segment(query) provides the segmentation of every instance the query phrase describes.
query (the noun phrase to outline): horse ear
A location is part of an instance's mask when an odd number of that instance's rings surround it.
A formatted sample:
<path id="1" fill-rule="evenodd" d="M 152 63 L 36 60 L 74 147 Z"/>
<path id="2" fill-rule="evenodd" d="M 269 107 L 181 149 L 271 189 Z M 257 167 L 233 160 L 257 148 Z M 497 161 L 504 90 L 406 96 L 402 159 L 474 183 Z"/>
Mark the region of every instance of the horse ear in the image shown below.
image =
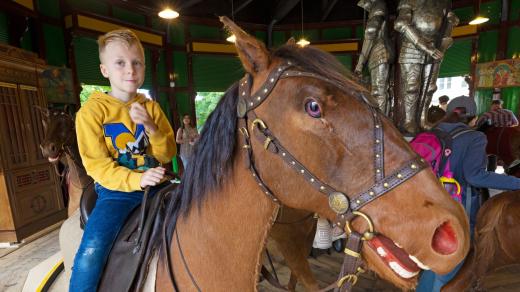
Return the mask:
<path id="1" fill-rule="evenodd" d="M 296 41 L 294 37 L 291 37 L 291 39 L 290 37 L 286 43 L 286 45 L 296 45 Z"/>
<path id="2" fill-rule="evenodd" d="M 235 43 L 239 57 L 246 71 L 251 74 L 254 75 L 268 68 L 270 61 L 269 54 L 264 44 L 255 38 L 249 35 L 226 16 L 221 16 L 220 20 L 224 25 L 225 28 L 235 35 L 236 39 Z"/>

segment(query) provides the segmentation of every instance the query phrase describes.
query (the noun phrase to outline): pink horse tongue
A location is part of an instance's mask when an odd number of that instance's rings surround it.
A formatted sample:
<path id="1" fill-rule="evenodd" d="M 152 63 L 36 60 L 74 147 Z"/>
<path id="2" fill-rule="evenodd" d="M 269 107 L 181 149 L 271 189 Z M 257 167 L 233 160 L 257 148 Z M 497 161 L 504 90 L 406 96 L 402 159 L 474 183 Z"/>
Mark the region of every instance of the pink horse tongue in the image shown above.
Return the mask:
<path id="1" fill-rule="evenodd" d="M 446 222 L 437 228 L 434 234 L 432 241 L 432 248 L 440 254 L 444 255 L 448 255 L 453 253 L 457 250 L 458 242 L 456 235 L 450 223 Z"/>

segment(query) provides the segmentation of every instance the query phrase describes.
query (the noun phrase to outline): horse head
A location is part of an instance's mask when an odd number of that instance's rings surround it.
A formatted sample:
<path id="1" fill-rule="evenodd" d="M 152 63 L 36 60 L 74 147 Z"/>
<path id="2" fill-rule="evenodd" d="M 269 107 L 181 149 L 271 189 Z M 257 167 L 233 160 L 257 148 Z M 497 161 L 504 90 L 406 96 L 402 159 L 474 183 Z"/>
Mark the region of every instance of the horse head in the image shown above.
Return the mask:
<path id="1" fill-rule="evenodd" d="M 44 130 L 44 138 L 40 146 L 43 156 L 47 158 L 52 163 L 57 163 L 63 156 L 67 147 L 75 145 L 76 137 L 73 117 L 69 114 L 66 108 L 62 110 L 60 109 L 48 109 L 40 108 L 43 119 L 42 119 Z"/>
<path id="2" fill-rule="evenodd" d="M 501 162 L 504 166 L 504 168 L 508 168 L 515 161 L 520 159 L 520 127 L 503 127 L 485 126 L 485 125 L 480 128 L 486 135 L 488 142 L 486 149 L 487 155 L 491 154 L 496 155 Z"/>
<path id="3" fill-rule="evenodd" d="M 399 286 L 410 289 L 415 286 L 420 269 L 430 269 L 439 273 L 447 273 L 465 257 L 469 247 L 468 221 L 462 206 L 449 197 L 431 170 L 427 169 L 390 121 L 378 111 L 367 90 L 337 62 L 333 56 L 312 47 L 301 48 L 290 42 L 270 54 L 263 44 L 249 35 L 225 16 L 220 19 L 235 36 L 238 55 L 248 75 L 238 83 L 237 115 L 247 123 L 239 126 L 237 141 L 246 140 L 239 153 L 251 152 L 248 162 L 253 164 L 252 175 L 257 181 L 262 192 L 290 207 L 318 213 L 331 221 L 363 234 L 365 230 L 372 229 L 373 235 L 363 237 L 362 255 L 370 269 Z"/>

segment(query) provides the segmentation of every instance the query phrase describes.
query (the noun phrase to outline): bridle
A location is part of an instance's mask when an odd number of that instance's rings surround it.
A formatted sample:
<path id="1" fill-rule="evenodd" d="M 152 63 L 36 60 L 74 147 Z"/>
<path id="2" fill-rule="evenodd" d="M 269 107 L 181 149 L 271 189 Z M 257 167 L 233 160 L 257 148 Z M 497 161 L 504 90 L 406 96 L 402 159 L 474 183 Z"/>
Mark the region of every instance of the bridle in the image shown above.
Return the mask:
<path id="1" fill-rule="evenodd" d="M 379 111 L 372 106 L 365 96 L 346 87 L 340 83 L 317 74 L 298 70 L 289 62 L 285 62 L 274 69 L 270 72 L 265 83 L 253 94 L 251 94 L 252 76 L 248 73 L 239 83 L 237 111 L 239 129 L 242 139 L 242 148 L 245 152 L 246 165 L 262 192 L 276 204 L 280 204 L 279 200 L 263 180 L 255 165 L 251 140 L 252 133 L 258 132 L 255 136 L 262 140 L 264 149 L 276 155 L 301 176 L 315 189 L 329 198 L 329 205 L 337 215 L 335 225 L 345 229 L 348 234 L 345 250 L 345 257 L 338 280 L 321 291 L 327 291 L 334 288 L 340 291 L 349 291 L 356 282 L 359 274 L 365 271 L 361 254 L 362 241 L 372 239 L 374 235 L 374 227 L 370 217 L 359 211 L 362 207 L 385 194 L 427 167 L 426 162 L 417 156 L 386 177 L 384 173 L 384 134 Z M 310 171 L 287 150 L 270 130 L 264 121 L 257 116 L 254 110 L 266 100 L 280 79 L 306 77 L 322 80 L 338 88 L 361 99 L 369 107 L 374 123 L 373 137 L 374 141 L 373 151 L 374 155 L 374 184 L 366 190 L 351 196 L 337 190 L 321 180 Z M 361 234 L 351 228 L 350 223 L 357 215 L 367 221 L 369 229 Z M 189 269 L 182 253 L 179 239 L 177 234 L 177 242 L 183 263 L 195 287 L 201 291 Z M 171 263 L 167 263 L 172 279 Z"/>

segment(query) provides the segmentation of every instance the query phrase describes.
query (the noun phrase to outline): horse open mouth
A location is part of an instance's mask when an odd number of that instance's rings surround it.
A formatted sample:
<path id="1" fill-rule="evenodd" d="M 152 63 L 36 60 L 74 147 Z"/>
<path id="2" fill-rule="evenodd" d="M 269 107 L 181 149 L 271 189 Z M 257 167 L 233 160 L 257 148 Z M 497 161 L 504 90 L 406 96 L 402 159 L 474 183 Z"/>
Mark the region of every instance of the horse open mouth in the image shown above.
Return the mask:
<path id="1" fill-rule="evenodd" d="M 369 241 L 368 244 L 391 270 L 401 278 L 409 280 L 417 276 L 422 269 L 429 270 L 430 268 L 423 264 L 415 257 L 409 254 L 396 243 L 384 235 L 379 234 Z"/>
<path id="2" fill-rule="evenodd" d="M 58 161 L 60 157 L 60 155 L 55 156 L 57 157 L 48 157 L 48 161 L 52 163 L 53 163 Z"/>

